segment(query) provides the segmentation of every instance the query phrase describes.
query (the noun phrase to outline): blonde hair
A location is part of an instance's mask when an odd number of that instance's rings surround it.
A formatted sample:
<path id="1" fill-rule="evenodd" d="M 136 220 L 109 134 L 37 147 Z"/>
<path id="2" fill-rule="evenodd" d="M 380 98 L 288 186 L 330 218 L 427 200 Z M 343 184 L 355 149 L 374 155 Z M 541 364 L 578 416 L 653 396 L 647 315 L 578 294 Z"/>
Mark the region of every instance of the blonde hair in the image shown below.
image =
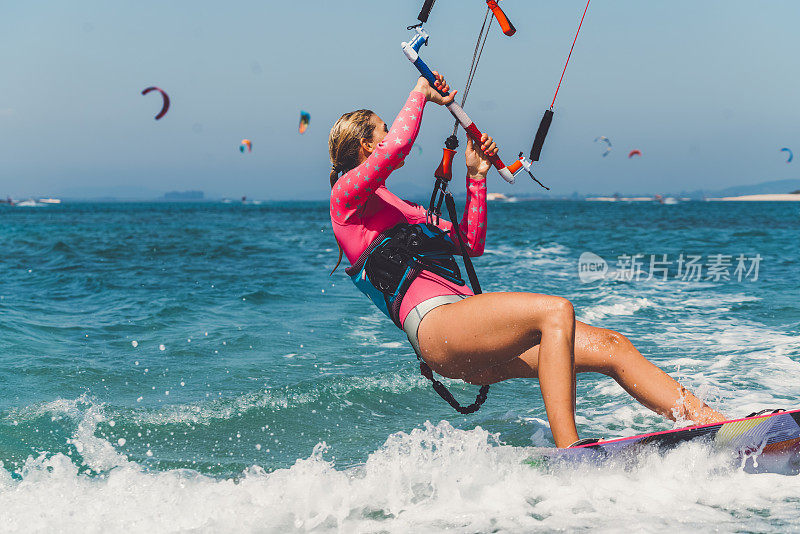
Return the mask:
<path id="1" fill-rule="evenodd" d="M 370 110 L 363 109 L 343 114 L 332 127 L 329 137 L 329 155 L 331 163 L 330 182 L 332 189 L 340 175 L 348 172 L 358 166 L 362 139 L 372 140 L 375 126 L 371 119 L 375 114 Z M 330 274 L 334 273 L 342 261 L 343 251 L 337 240 L 339 255 L 336 265 Z"/>

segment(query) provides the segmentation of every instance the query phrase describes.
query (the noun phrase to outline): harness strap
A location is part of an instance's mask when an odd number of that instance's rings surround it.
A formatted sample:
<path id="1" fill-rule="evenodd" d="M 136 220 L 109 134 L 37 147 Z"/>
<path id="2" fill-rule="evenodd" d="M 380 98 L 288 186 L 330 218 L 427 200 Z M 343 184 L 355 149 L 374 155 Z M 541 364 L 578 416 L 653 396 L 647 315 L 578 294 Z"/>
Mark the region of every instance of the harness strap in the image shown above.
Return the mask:
<path id="1" fill-rule="evenodd" d="M 403 328 L 399 318 L 401 304 L 406 292 L 407 292 L 413 282 L 423 269 L 418 267 L 409 267 L 406 272 L 403 280 L 396 291 L 396 295 L 399 295 L 399 297 L 390 302 L 390 297 L 385 294 L 385 300 L 388 308 L 390 309 L 391 317 L 396 326 L 402 330 Z"/>
<path id="2" fill-rule="evenodd" d="M 358 273 L 364 266 L 371 253 L 382 244 L 384 240 L 388 237 L 392 229 L 389 229 L 379 234 L 366 249 L 362 253 L 354 264 L 344 270 L 348 276 L 352 276 Z"/>
<path id="3" fill-rule="evenodd" d="M 433 372 L 429 365 L 417 354 L 421 374 L 428 379 L 439 396 L 458 412 L 464 415 L 476 412 L 487 400 L 489 385 L 481 386 L 475 402 L 465 407 L 460 404 L 449 391 L 445 385 L 433 377 Z M 482 292 L 477 276 L 463 240 L 459 226 L 454 200 L 450 192 L 445 189 L 444 193 L 445 201 L 450 219 L 458 239 L 460 250 L 474 295 L 481 294 Z"/>

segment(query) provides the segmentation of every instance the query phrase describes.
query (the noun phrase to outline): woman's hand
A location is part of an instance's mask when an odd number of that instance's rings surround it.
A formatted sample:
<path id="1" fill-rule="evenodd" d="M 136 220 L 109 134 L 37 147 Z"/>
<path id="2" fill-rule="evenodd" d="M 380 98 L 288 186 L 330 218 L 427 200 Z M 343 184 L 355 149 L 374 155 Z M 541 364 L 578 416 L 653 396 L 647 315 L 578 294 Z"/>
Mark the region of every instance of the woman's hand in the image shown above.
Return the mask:
<path id="1" fill-rule="evenodd" d="M 481 138 L 481 144 L 477 150 L 472 139 L 468 136 L 467 145 L 465 151 L 467 169 L 470 176 L 476 178 L 485 178 L 492 165 L 488 157 L 497 155 L 498 149 L 492 138 L 484 133 Z"/>
<path id="2" fill-rule="evenodd" d="M 426 78 L 420 77 L 414 90 L 423 93 L 426 97 L 427 101 L 446 106 L 454 101 L 457 91 L 453 92 L 446 97 L 443 97 L 437 90 L 437 89 L 443 92 L 449 92 L 450 88 L 442 76 L 437 71 L 433 71 L 434 76 L 436 77 L 435 88 L 431 87 Z"/>

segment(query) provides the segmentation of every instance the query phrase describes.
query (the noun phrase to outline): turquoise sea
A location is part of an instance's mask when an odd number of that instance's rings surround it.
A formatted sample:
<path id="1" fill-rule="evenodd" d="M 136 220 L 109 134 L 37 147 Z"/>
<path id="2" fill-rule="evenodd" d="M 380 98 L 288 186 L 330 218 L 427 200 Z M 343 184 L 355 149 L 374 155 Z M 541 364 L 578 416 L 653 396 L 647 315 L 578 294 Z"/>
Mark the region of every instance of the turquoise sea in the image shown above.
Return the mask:
<path id="1" fill-rule="evenodd" d="M 0 208 L 0 531 L 23 532 L 294 532 L 400 532 L 663 531 L 783 532 L 797 529 L 800 476 L 748 475 L 698 447 L 683 447 L 665 456 L 645 455 L 632 467 L 536 469 L 523 463 L 533 446 L 553 446 L 536 381 L 517 380 L 492 386 L 486 405 L 467 418 L 452 411 L 421 376 L 404 335 L 352 286 L 342 269 L 329 276 L 337 255 L 325 202 L 261 204 L 75 203 L 39 208 Z M 571 298 L 581 321 L 622 331 L 648 357 L 716 407 L 735 417 L 766 407 L 800 408 L 800 205 L 792 203 L 609 203 L 543 201 L 490 204 L 487 251 L 474 262 L 485 291 L 533 291 Z M 676 426 L 635 403 L 612 381 L 600 375 L 579 376 L 578 420 L 581 437 L 616 437 Z M 609 276 L 584 283 L 578 274 L 579 257 L 588 251 L 607 261 L 610 271 L 634 257 L 641 265 L 639 277 Z M 471 402 L 477 388 L 448 380 L 457 398 Z M 685 260 L 702 269 L 686 276 Z M 651 255 L 661 269 L 649 278 Z"/>

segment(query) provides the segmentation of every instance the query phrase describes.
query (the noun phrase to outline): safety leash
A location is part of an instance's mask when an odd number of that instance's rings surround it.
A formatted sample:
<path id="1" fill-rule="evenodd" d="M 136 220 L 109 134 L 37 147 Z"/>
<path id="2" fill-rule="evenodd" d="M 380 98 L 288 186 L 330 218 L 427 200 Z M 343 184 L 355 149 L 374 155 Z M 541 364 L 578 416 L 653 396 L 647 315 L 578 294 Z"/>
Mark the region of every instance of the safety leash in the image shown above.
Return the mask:
<path id="1" fill-rule="evenodd" d="M 482 404 L 486 401 L 489 389 L 488 385 L 481 386 L 475 402 L 465 407 L 459 404 L 443 383 L 434 378 L 430 367 L 418 356 L 421 374 L 430 380 L 435 391 L 449 404 L 457 411 L 463 415 L 467 415 L 478 411 Z"/>

